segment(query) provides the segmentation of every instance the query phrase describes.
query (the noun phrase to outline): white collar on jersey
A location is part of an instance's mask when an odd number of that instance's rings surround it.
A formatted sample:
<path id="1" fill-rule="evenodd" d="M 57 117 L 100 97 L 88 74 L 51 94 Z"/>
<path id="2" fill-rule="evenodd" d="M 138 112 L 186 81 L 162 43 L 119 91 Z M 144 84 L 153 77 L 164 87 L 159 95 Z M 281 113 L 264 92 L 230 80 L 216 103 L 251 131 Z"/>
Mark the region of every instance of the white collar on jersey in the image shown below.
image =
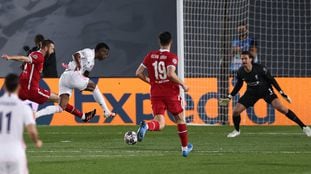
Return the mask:
<path id="1" fill-rule="evenodd" d="M 159 49 L 160 52 L 170 52 L 170 50 L 168 49 Z"/>

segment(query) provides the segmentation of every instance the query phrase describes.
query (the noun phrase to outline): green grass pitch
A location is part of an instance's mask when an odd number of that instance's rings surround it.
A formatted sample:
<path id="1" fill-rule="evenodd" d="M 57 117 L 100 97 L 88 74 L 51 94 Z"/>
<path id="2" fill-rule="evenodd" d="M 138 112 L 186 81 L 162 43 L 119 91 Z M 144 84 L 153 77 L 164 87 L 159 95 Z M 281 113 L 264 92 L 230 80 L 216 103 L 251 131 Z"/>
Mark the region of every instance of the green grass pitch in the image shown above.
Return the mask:
<path id="1" fill-rule="evenodd" d="M 172 173 L 181 174 L 198 173 L 207 174 L 260 174 L 264 173 L 297 174 L 306 174 L 311 173 L 311 138 L 306 137 L 298 127 L 274 127 L 270 126 L 242 127 L 241 134 L 238 138 L 231 139 L 226 138 L 227 133 L 232 131 L 233 127 L 223 126 L 197 127 L 193 126 L 189 126 L 189 138 L 195 147 L 193 151 L 187 159 L 181 156 L 179 140 L 174 126 L 166 127 L 162 132 L 148 132 L 143 142 L 135 145 L 128 145 L 123 142 L 123 136 L 126 131 L 132 130 L 136 131 L 137 127 L 131 126 L 104 126 L 100 127 L 96 126 L 74 127 L 50 127 L 40 126 L 39 131 L 44 144 L 43 149 L 35 149 L 32 143 L 26 137 L 28 145 L 27 154 L 30 173 L 37 174 L 97 174 L 110 173 L 121 174 L 125 173 L 134 174 L 151 174 L 149 173 L 162 174 Z"/>

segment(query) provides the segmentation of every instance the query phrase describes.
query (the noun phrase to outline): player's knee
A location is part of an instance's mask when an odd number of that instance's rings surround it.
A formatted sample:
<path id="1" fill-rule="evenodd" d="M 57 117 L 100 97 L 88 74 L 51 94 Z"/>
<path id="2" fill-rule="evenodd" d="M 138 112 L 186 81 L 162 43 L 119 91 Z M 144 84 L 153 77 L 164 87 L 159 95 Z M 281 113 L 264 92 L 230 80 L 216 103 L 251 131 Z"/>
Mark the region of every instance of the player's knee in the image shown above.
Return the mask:
<path id="1" fill-rule="evenodd" d="M 183 116 L 179 115 L 180 116 L 175 117 L 176 121 L 176 124 L 185 124 L 186 123 Z"/>
<path id="2" fill-rule="evenodd" d="M 283 114 L 286 114 L 288 111 L 289 110 L 285 107 L 281 106 L 278 108 L 276 109 Z"/>
<path id="3" fill-rule="evenodd" d="M 241 112 L 237 110 L 234 110 L 233 112 L 233 116 L 239 116 Z"/>

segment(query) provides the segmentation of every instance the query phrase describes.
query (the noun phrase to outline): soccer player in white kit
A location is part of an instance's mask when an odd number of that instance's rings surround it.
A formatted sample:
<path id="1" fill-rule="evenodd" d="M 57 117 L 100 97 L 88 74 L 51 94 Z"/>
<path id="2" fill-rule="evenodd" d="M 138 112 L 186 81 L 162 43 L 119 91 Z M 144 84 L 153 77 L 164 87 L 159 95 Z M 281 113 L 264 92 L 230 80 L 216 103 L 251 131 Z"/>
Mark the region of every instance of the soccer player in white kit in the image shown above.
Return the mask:
<path id="1" fill-rule="evenodd" d="M 28 174 L 28 170 L 25 150 L 26 148 L 23 138 L 23 136 L 25 126 L 32 140 L 35 144 L 38 149 L 42 146 L 42 141 L 38 137 L 38 133 L 36 127 L 33 113 L 29 105 L 24 104 L 22 100 L 19 99 L 17 94 L 19 89 L 19 79 L 17 75 L 13 74 L 8 74 L 5 79 L 4 85 L 6 92 L 0 99 L 0 174 Z"/>
<path id="2" fill-rule="evenodd" d="M 61 108 L 65 108 L 68 102 L 73 89 L 78 89 L 81 91 L 89 91 L 93 92 L 93 96 L 96 102 L 101 106 L 104 111 L 104 115 L 107 119 L 107 117 L 115 116 L 115 113 L 112 113 L 108 108 L 106 104 L 103 96 L 96 84 L 88 78 L 90 72 L 93 68 L 95 64 L 95 59 L 102 60 L 107 59 L 109 52 L 109 48 L 107 44 L 103 43 L 98 43 L 94 49 L 86 48 L 77 52 L 73 56 L 73 60 L 69 62 L 69 64 L 65 66 L 66 70 L 62 74 L 60 78 L 59 85 L 59 93 L 60 99 L 59 104 Z M 36 113 L 36 118 L 46 115 L 52 114 L 58 112 L 60 112 L 59 107 L 55 106 L 49 106 L 41 110 Z M 92 118 L 81 118 L 89 120 Z M 92 117 L 96 114 L 89 116 Z"/>

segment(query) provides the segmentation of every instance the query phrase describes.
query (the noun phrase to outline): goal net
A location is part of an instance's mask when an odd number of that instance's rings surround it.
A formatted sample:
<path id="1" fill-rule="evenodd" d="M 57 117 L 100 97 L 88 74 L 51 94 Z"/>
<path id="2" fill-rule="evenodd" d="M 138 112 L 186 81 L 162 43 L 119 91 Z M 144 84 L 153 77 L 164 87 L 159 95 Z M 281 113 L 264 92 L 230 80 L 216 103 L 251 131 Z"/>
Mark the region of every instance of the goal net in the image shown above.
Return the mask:
<path id="1" fill-rule="evenodd" d="M 311 77 L 311 1 L 305 0 L 296 1 L 286 0 L 282 1 L 262 0 L 237 0 L 233 1 L 227 0 L 177 0 L 178 36 L 178 55 L 183 63 L 179 68 L 179 72 L 182 78 L 183 76 L 191 91 L 185 95 L 186 104 L 186 118 L 188 123 L 197 124 L 224 124 L 231 123 L 232 108 L 237 103 L 238 99 L 244 92 L 246 88 L 245 83 L 239 94 L 233 98 L 232 102 L 226 107 L 218 106 L 218 99 L 227 96 L 232 89 L 235 82 L 235 74 L 240 65 L 240 58 L 239 53 L 243 50 L 251 51 L 256 56 L 255 61 L 265 65 L 277 79 L 284 91 L 294 99 L 295 110 L 298 115 L 305 113 L 304 107 L 307 107 L 303 97 L 299 97 L 297 90 L 301 91 L 306 91 L 306 87 L 297 86 L 295 79 L 299 84 L 304 81 L 305 77 Z M 291 122 L 286 119 L 278 120 L 278 114 L 267 104 L 260 100 L 253 108 L 249 108 L 242 116 L 241 124 L 290 124 Z M 305 104 L 299 106 L 299 103 Z"/>

